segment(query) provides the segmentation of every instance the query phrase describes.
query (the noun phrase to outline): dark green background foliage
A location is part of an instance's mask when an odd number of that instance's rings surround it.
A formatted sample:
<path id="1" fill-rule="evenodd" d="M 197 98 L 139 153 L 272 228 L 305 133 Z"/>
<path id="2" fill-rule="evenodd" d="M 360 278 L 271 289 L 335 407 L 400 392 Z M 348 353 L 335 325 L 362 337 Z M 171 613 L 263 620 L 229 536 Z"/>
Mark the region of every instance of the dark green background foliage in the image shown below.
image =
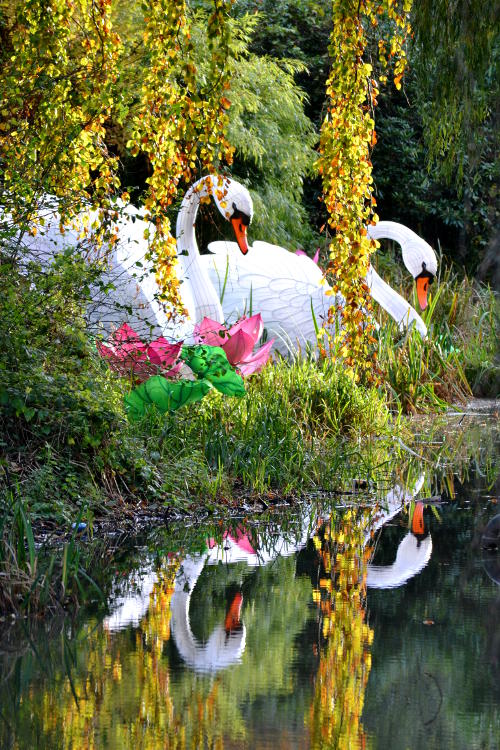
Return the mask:
<path id="1" fill-rule="evenodd" d="M 493 4 L 425 0 L 415 4 L 412 18 L 414 37 L 408 50 L 409 65 L 400 93 L 390 81 L 382 89 L 375 115 L 378 141 L 373 151 L 374 177 L 380 218 L 403 222 L 440 247 L 448 261 L 500 289 L 499 205 L 498 190 L 500 141 L 498 116 L 499 88 L 499 61 L 498 8 Z M 330 64 L 327 49 L 331 25 L 331 0 L 237 0 L 233 7 L 230 52 L 231 77 L 230 140 L 237 148 L 232 173 L 252 189 L 256 211 L 250 237 L 276 242 L 292 249 L 302 247 L 311 250 L 323 242 L 319 232 L 327 220 L 320 198 L 322 187 L 314 171 L 314 147 L 325 112 L 325 84 Z M 205 15 L 211 3 L 206 0 L 192 0 L 199 70 L 209 76 L 205 55 Z M 147 174 L 147 164 L 123 154 L 125 183 L 133 183 L 139 197 Z M 390 31 L 382 18 L 378 27 L 369 30 L 368 55 L 377 73 L 376 52 L 378 39 Z M 226 230 L 211 216 L 200 227 L 201 248 Z"/>

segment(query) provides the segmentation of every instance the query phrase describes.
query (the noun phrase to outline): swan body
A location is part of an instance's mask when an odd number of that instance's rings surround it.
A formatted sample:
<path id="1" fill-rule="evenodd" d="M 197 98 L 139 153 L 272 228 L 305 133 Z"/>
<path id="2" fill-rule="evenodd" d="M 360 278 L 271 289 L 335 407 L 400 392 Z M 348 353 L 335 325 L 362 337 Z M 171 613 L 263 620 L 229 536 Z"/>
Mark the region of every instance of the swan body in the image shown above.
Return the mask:
<path id="1" fill-rule="evenodd" d="M 116 242 L 95 252 L 89 246 L 89 241 L 81 238 L 81 232 L 69 227 L 61 231 L 56 199 L 49 195 L 39 213 L 44 219 L 44 229 L 35 236 L 24 234 L 21 244 L 24 257 L 39 261 L 43 267 L 50 267 L 56 255 L 68 249 L 77 250 L 83 258 L 103 260 L 104 268 L 100 285 L 92 290 L 92 300 L 87 309 L 87 317 L 92 326 L 100 327 L 109 333 L 126 322 L 145 340 L 162 336 L 176 340 L 182 339 L 191 342 L 194 325 L 206 316 L 223 324 L 224 320 L 218 293 L 211 284 L 205 268 L 200 261 L 194 230 L 197 212 L 201 201 L 211 195 L 223 217 L 232 222 L 242 253 L 247 251 L 245 232 L 252 216 L 252 203 L 247 188 L 228 178 L 206 177 L 193 184 L 184 197 L 178 216 L 176 232 L 177 236 L 178 271 L 181 283 L 180 296 L 187 313 L 187 319 L 174 323 L 160 302 L 153 264 L 148 258 L 149 244 L 146 236 L 154 233 L 154 227 L 143 219 L 139 210 L 132 206 L 117 202 L 118 219 L 112 223 Z M 89 227 L 99 220 L 97 211 L 89 211 L 78 218 Z"/>
<path id="2" fill-rule="evenodd" d="M 294 254 L 281 247 L 260 241 L 254 242 L 247 256 L 237 256 L 235 243 L 219 241 L 208 245 L 212 255 L 202 256 L 201 261 L 205 265 L 212 285 L 220 292 L 225 318 L 231 321 L 252 310 L 261 314 L 269 337 L 276 337 L 275 348 L 284 354 L 305 348 L 309 344 L 316 345 L 316 330 L 313 318 L 320 328 L 326 320 L 329 308 L 335 303 L 342 306 L 343 300 L 340 295 L 334 296 L 319 267 L 308 257 Z M 394 222 L 381 222 L 368 228 L 369 235 L 375 239 L 384 237 L 398 241 L 402 245 L 404 263 L 416 278 L 425 270 L 432 276 L 437 270 L 437 261 L 433 249 L 410 229 Z M 413 322 L 424 338 L 427 332 L 425 324 L 413 307 L 379 277 L 371 265 L 366 278 L 372 297 L 404 328 Z"/>
<path id="3" fill-rule="evenodd" d="M 86 309 L 87 320 L 93 328 L 100 328 L 109 333 L 127 320 L 141 338 L 148 339 L 160 336 L 171 326 L 164 308 L 158 301 L 158 289 L 150 260 L 147 259 L 148 243 L 145 237 L 146 230 L 151 232 L 151 226 L 141 218 L 140 211 L 131 205 L 118 205 L 119 217 L 112 225 L 118 241 L 111 247 L 107 246 L 95 251 L 88 240 L 76 229 L 68 227 L 61 231 L 56 199 L 49 199 L 39 212 L 45 223 L 44 229 L 35 236 L 25 234 L 20 242 L 24 258 L 37 261 L 47 270 L 52 264 L 56 255 L 71 249 L 90 262 L 97 259 L 103 262 L 101 285 L 92 287 L 91 300 Z M 90 226 L 99 219 L 96 211 L 89 211 L 78 218 Z M 183 330 L 181 326 L 175 333 L 182 337 Z"/>

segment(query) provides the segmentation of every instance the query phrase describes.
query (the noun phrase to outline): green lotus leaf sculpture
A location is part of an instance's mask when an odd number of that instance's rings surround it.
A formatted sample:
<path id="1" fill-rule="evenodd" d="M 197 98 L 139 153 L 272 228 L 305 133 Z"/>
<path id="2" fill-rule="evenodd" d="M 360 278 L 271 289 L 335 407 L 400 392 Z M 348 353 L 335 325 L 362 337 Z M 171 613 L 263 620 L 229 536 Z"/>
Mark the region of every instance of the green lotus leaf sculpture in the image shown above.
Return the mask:
<path id="1" fill-rule="evenodd" d="M 124 399 L 128 416 L 133 420 L 140 419 L 145 413 L 148 406 L 154 404 L 160 412 L 174 411 L 186 405 L 193 403 L 202 399 L 212 387 L 210 382 L 204 379 L 192 381 L 186 380 L 173 381 L 159 375 L 151 377 L 127 394 Z"/>
<path id="2" fill-rule="evenodd" d="M 182 358 L 198 378 L 206 379 L 218 390 L 224 394 L 230 396 L 242 397 L 245 393 L 244 383 L 242 377 L 238 375 L 228 361 L 225 351 L 220 347 L 206 345 L 184 346 L 182 352 Z"/>
<path id="3" fill-rule="evenodd" d="M 236 373 L 228 361 L 225 352 L 219 347 L 204 345 L 182 347 L 182 359 L 190 368 L 196 377 L 196 380 L 171 380 L 159 375 L 152 376 L 132 390 L 124 399 L 125 405 L 129 418 L 133 420 L 140 419 L 145 414 L 148 407 L 153 404 L 162 413 L 176 410 L 184 406 L 201 400 L 212 387 L 229 396 L 243 397 L 245 390 L 242 377 Z"/>

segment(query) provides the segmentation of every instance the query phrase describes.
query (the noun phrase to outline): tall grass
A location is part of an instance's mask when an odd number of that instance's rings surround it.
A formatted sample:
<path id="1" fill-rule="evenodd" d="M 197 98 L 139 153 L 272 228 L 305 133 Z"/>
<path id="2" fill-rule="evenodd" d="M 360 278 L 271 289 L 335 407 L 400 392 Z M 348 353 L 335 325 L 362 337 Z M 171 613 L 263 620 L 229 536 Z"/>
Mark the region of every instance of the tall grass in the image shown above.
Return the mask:
<path id="1" fill-rule="evenodd" d="M 97 586 L 87 574 L 80 563 L 81 550 L 77 540 L 78 528 L 83 515 L 81 511 L 68 540 L 57 551 L 45 552 L 36 547 L 29 508 L 20 495 L 18 490 L 8 492 L 0 510 L 0 611 L 23 612 L 29 614 L 38 614 L 64 607 L 69 603 L 85 599 L 89 588 L 99 591 Z"/>
<path id="2" fill-rule="evenodd" d="M 445 269 L 432 288 L 427 309 L 421 314 L 428 328 L 428 336 L 424 341 L 414 329 L 399 335 L 395 322 L 382 318 L 378 351 L 384 389 L 388 397 L 389 404 L 406 412 L 443 410 L 451 403 L 462 402 L 472 395 L 497 397 L 500 389 L 499 335 L 499 299 L 491 289 L 467 278 L 459 279 L 451 269 Z M 407 295 L 412 293 L 407 289 L 401 292 Z M 413 305 L 418 306 L 414 294 Z"/>
<path id="3" fill-rule="evenodd" d="M 193 468 L 198 467 L 195 482 L 204 474 L 216 483 L 218 492 L 227 493 L 236 486 L 256 492 L 263 492 L 272 488 L 285 492 L 294 491 L 306 486 L 323 486 L 339 461 L 339 447 L 349 437 L 362 433 L 367 436 L 385 429 L 388 422 L 388 414 L 383 400 L 374 389 L 368 390 L 356 385 L 338 366 L 328 362 L 318 363 L 305 359 L 291 364 L 280 360 L 247 382 L 247 395 L 241 400 L 230 400 L 213 394 L 188 412 L 162 416 L 152 412 L 134 428 L 158 445 L 158 462 L 171 461 L 174 466 L 190 467 L 185 476 L 190 492 L 195 489 L 188 481 L 193 478 Z M 325 471 L 325 458 L 330 456 L 330 468 Z"/>

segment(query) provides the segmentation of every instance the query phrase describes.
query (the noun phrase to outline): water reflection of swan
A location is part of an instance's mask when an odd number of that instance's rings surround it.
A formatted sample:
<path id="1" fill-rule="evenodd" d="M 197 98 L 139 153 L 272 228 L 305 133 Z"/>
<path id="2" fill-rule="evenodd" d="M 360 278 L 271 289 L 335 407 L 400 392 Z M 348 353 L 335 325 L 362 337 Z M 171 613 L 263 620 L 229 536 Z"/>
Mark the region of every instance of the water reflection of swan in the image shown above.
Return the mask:
<path id="1" fill-rule="evenodd" d="M 187 665 L 196 671 L 214 673 L 240 661 L 246 642 L 246 629 L 240 618 L 242 599 L 241 594 L 237 594 L 232 601 L 224 622 L 217 624 L 206 642 L 199 642 L 191 631 L 189 610 L 191 597 L 197 581 L 205 565 L 206 555 L 196 558 L 186 558 L 182 564 L 175 581 L 175 588 L 171 601 L 171 619 L 170 624 L 172 636 L 180 656 Z"/>
<path id="2" fill-rule="evenodd" d="M 235 595 L 228 609 L 224 622 L 216 626 L 206 643 L 199 643 L 192 633 L 189 620 L 189 608 L 191 596 L 197 581 L 208 559 L 215 561 L 214 550 L 207 554 L 196 557 L 186 557 L 175 577 L 174 592 L 170 601 L 171 620 L 170 625 L 173 638 L 180 655 L 186 664 L 197 671 L 215 672 L 239 661 L 245 647 L 246 631 L 240 620 L 242 597 L 240 593 Z M 109 632 L 115 632 L 131 626 L 138 627 L 143 619 L 148 614 L 155 585 L 159 582 L 159 575 L 149 566 L 137 580 L 135 573 L 133 580 L 135 591 L 127 595 L 118 597 L 114 602 L 112 613 L 103 619 L 103 628 Z"/>
<path id="3" fill-rule="evenodd" d="M 288 541 L 282 535 L 275 539 L 271 550 L 258 549 L 246 533 L 240 529 L 225 533 L 221 546 L 209 539 L 209 552 L 202 556 L 186 558 L 176 576 L 174 593 L 171 602 L 171 630 L 173 639 L 184 662 L 197 672 L 216 672 L 240 661 L 246 642 L 246 628 L 239 618 L 242 601 L 242 594 L 236 594 L 229 607 L 223 624 L 217 625 L 207 641 L 201 644 L 194 636 L 191 629 L 189 609 L 192 592 L 201 573 L 206 564 L 211 565 L 221 562 L 225 564 L 244 562 L 249 568 L 265 565 L 279 557 L 286 557 L 294 553 L 306 544 L 309 530 L 308 520 L 303 526 L 300 539 L 294 542 Z"/>
<path id="4" fill-rule="evenodd" d="M 104 618 L 103 623 L 104 628 L 110 632 L 121 630 L 128 626 L 137 627 L 149 609 L 150 603 L 150 596 L 158 579 L 157 575 L 152 568 L 148 568 L 141 573 L 137 580 L 135 573 L 133 582 L 135 586 L 136 590 L 126 595 L 118 597 L 114 600 L 112 613 Z"/>
<path id="5" fill-rule="evenodd" d="M 240 529 L 224 533 L 222 543 L 218 544 L 212 539 L 208 539 L 208 551 L 202 555 L 185 557 L 175 577 L 174 590 L 170 602 L 171 617 L 170 622 L 171 634 L 180 656 L 187 665 L 196 671 L 214 673 L 240 661 L 246 642 L 246 629 L 240 618 L 243 597 L 239 591 L 232 598 L 223 621 L 216 626 L 206 642 L 200 642 L 193 634 L 190 623 L 190 601 L 198 579 L 206 565 L 226 564 L 243 562 L 249 567 L 263 566 L 281 556 L 289 556 L 306 545 L 309 534 L 309 514 L 307 514 L 298 540 L 289 542 L 283 534 L 274 539 L 271 547 L 266 550 L 260 548 L 251 540 L 246 532 Z M 118 597 L 114 602 L 112 612 L 103 621 L 104 628 L 109 632 L 117 631 L 130 626 L 137 627 L 148 612 L 150 605 L 150 597 L 159 578 L 153 567 L 148 567 L 138 579 L 134 576 L 135 590 L 130 595 Z"/>
<path id="6" fill-rule="evenodd" d="M 412 577 L 418 574 L 429 562 L 432 552 L 432 540 L 430 534 L 425 534 L 423 523 L 423 504 L 417 502 L 412 523 L 412 529 L 402 540 L 399 545 L 394 563 L 387 566 L 368 564 L 367 569 L 367 588 L 395 588 L 404 584 Z M 420 476 L 411 492 L 397 486 L 390 491 L 386 497 L 385 506 L 375 517 L 374 522 L 365 538 L 367 542 L 375 531 L 379 529 L 401 511 L 403 507 L 411 502 L 423 485 L 424 477 Z"/>
<path id="7" fill-rule="evenodd" d="M 369 564 L 367 572 L 367 588 L 395 588 L 404 584 L 412 577 L 418 574 L 429 562 L 432 552 L 432 540 L 429 534 L 421 541 L 410 531 L 399 544 L 395 561 L 392 565 L 382 566 Z"/>

